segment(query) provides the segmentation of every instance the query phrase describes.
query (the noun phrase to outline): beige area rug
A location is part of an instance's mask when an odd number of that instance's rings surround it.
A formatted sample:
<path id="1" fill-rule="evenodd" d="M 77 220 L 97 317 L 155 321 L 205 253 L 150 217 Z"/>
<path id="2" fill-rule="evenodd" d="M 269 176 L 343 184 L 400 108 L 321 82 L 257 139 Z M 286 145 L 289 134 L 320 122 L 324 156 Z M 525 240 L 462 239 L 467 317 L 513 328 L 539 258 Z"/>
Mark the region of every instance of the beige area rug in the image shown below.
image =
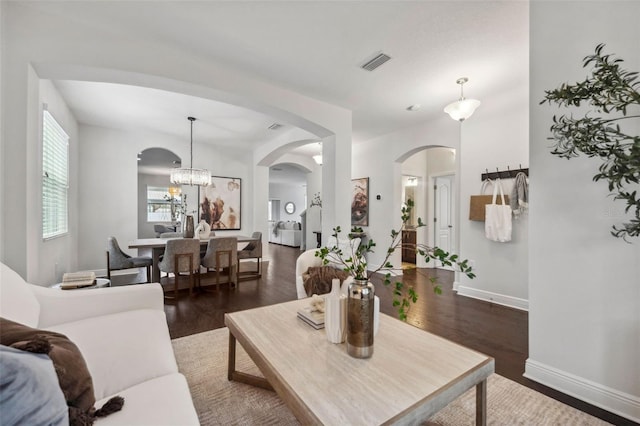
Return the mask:
<path id="1" fill-rule="evenodd" d="M 297 420 L 276 393 L 244 384 L 227 381 L 228 330 L 224 328 L 177 339 L 172 341 L 179 369 L 187 378 L 196 409 L 202 426 L 217 425 L 298 425 Z M 606 425 L 609 424 L 498 375 L 494 374 L 488 380 L 488 425 L 563 425 Z M 428 421 L 424 425 L 475 425 L 475 390 L 472 389 L 447 406 Z M 239 371 L 260 375 L 259 370 L 238 344 L 236 364 Z"/>

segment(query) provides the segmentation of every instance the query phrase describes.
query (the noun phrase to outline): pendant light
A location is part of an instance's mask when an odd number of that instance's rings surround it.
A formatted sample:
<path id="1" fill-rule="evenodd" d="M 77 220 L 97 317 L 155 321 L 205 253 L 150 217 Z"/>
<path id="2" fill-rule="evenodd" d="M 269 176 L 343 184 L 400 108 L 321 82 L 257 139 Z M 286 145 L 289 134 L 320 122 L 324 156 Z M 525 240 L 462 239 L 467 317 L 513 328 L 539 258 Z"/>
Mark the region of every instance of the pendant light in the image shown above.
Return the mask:
<path id="1" fill-rule="evenodd" d="M 446 106 L 443 110 L 453 119 L 461 122 L 469 118 L 474 112 L 481 102 L 474 99 L 465 99 L 463 93 L 463 85 L 469 80 L 465 76 L 456 80 L 456 83 L 460 85 L 461 93 L 460 99 Z"/>
<path id="2" fill-rule="evenodd" d="M 181 185 L 191 185 L 206 186 L 211 183 L 211 175 L 209 171 L 205 169 L 193 169 L 193 122 L 197 119 L 193 117 L 187 117 L 191 124 L 190 156 L 190 168 L 177 168 L 172 170 L 170 178 L 171 183 Z"/>

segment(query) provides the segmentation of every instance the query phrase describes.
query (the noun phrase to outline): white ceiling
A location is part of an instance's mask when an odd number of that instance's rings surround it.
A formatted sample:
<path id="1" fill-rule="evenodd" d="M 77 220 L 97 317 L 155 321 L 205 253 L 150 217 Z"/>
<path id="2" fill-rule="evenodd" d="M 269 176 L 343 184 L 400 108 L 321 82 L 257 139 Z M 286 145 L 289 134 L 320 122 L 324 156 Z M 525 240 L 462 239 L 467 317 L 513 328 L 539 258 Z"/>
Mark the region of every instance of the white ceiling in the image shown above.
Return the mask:
<path id="1" fill-rule="evenodd" d="M 424 122 L 432 115 L 441 114 L 444 106 L 460 95 L 455 80 L 462 76 L 470 77 L 465 89 L 465 96 L 482 100 L 485 95 L 528 84 L 528 3 L 524 1 L 246 1 L 168 1 L 68 2 L 42 1 L 30 5 L 104 30 L 164 43 L 223 64 L 244 74 L 352 110 L 354 142 L 359 143 L 379 135 Z M 145 88 L 86 82 L 57 81 L 57 86 L 81 122 L 107 127 L 148 129 L 183 136 L 188 128 L 187 115 L 199 118 L 194 128 L 194 138 L 199 142 L 252 146 L 275 136 L 276 132 L 266 129 L 274 120 L 260 113 L 213 101 Z M 358 67 L 379 52 L 388 53 L 393 58 L 372 73 Z M 405 108 L 413 104 L 421 104 L 420 111 L 408 112 Z"/>

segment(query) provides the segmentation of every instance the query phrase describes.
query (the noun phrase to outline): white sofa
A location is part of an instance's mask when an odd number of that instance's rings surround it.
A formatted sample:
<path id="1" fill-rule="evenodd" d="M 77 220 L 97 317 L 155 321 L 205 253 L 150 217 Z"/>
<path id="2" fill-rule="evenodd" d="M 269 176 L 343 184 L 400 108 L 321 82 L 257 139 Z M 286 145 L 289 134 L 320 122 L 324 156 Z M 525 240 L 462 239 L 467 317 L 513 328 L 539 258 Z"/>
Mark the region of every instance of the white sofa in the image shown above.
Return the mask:
<path id="1" fill-rule="evenodd" d="M 97 409 L 113 396 L 118 395 L 124 398 L 124 405 L 121 411 L 96 420 L 95 426 L 119 425 L 198 425 L 199 422 L 185 377 L 179 373 L 172 347 L 163 306 L 163 291 L 158 283 L 119 287 L 82 290 L 62 290 L 45 288 L 27 283 L 19 275 L 4 264 L 0 263 L 0 317 L 35 328 L 50 330 L 64 334 L 77 346 L 85 360 L 92 378 Z"/>
<path id="2" fill-rule="evenodd" d="M 280 221 L 279 222 L 270 222 L 269 242 L 279 244 L 295 247 L 300 247 L 302 231 L 300 229 L 300 223 L 293 221 L 284 222 Z"/>

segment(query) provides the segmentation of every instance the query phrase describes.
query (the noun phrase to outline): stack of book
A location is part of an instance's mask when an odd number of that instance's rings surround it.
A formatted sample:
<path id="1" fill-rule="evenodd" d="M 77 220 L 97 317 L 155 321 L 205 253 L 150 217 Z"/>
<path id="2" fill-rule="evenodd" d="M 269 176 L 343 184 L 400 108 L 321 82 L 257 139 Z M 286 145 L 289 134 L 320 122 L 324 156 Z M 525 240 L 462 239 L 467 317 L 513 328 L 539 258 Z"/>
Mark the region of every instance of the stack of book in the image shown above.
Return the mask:
<path id="1" fill-rule="evenodd" d="M 309 325 L 316 329 L 324 329 L 325 317 L 324 312 L 314 310 L 310 307 L 304 307 L 306 308 L 299 309 L 297 313 L 298 318 L 299 318 Z"/>
<path id="2" fill-rule="evenodd" d="M 95 272 L 76 272 L 72 273 L 64 273 L 61 288 L 64 289 L 72 289 L 85 287 L 90 286 L 96 284 L 96 279 Z"/>

